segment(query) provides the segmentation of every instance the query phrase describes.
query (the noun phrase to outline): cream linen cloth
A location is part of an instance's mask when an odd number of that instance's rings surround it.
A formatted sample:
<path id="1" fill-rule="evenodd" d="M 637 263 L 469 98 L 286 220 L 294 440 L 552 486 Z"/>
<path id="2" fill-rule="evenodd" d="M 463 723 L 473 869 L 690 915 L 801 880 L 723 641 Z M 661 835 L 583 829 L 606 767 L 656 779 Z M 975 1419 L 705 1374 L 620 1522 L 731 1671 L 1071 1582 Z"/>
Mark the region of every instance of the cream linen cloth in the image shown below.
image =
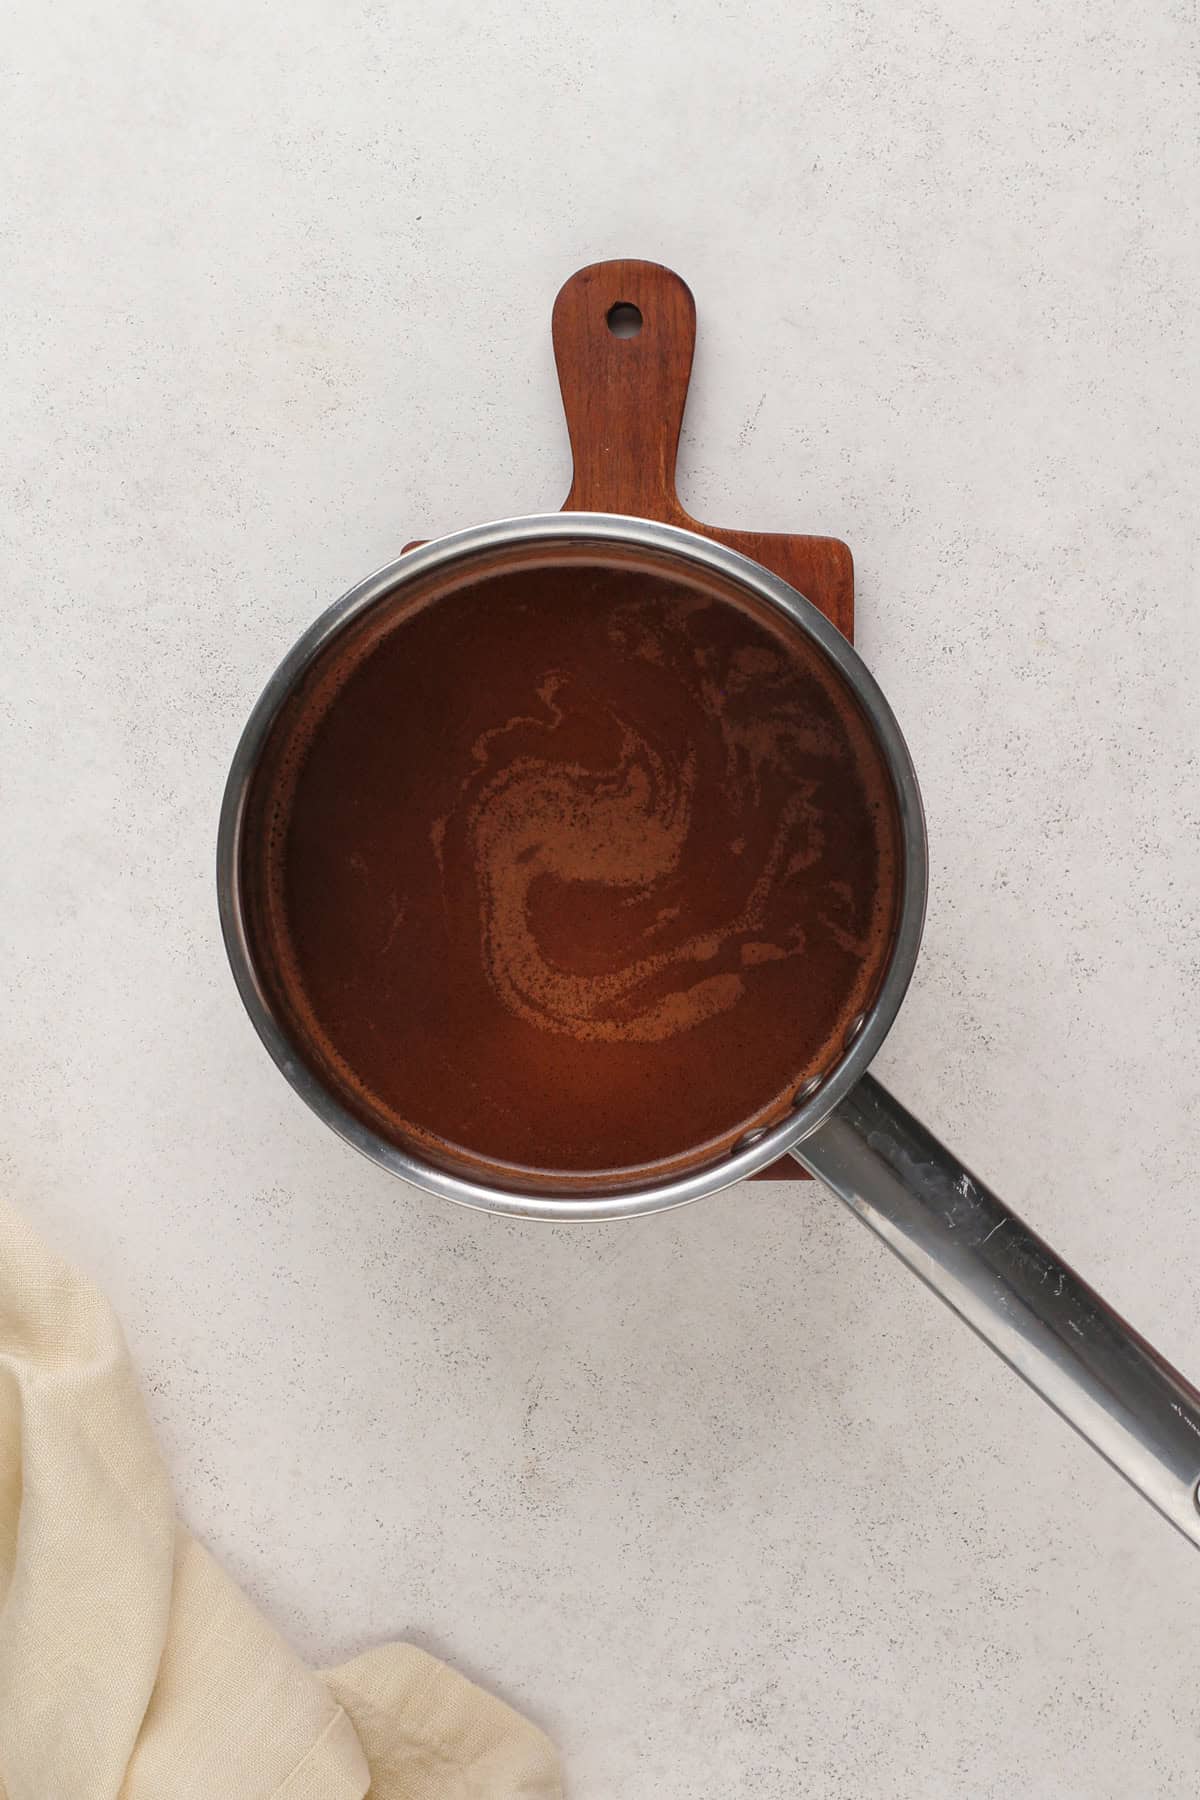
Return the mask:
<path id="1" fill-rule="evenodd" d="M 402 1800 L 562 1800 L 555 1755 L 546 1737 L 504 1705 L 416 1648 L 394 1644 L 317 1674 L 304 1666 L 209 1555 L 175 1520 L 171 1494 L 114 1314 L 92 1285 L 52 1253 L 12 1209 L 0 1200 L 0 1800 Z"/>

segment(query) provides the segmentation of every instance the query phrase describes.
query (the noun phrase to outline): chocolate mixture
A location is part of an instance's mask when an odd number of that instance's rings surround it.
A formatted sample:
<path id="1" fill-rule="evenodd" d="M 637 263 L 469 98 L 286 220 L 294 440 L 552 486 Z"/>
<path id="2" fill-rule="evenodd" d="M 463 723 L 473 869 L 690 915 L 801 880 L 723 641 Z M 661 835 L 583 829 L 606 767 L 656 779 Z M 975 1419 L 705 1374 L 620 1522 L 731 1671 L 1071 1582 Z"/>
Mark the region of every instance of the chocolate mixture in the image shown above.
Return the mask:
<path id="1" fill-rule="evenodd" d="M 453 1166 L 631 1175 L 704 1158 L 754 1124 L 781 1115 L 805 1077 L 836 1062 L 850 1020 L 869 1003 L 883 976 L 895 915 L 899 840 L 888 774 L 854 703 L 816 649 L 765 607 L 710 595 L 670 573 L 579 565 L 496 573 L 415 607 L 327 656 L 280 718 L 253 793 L 245 869 L 253 950 L 304 1054 L 349 1107 L 390 1138 Z"/>

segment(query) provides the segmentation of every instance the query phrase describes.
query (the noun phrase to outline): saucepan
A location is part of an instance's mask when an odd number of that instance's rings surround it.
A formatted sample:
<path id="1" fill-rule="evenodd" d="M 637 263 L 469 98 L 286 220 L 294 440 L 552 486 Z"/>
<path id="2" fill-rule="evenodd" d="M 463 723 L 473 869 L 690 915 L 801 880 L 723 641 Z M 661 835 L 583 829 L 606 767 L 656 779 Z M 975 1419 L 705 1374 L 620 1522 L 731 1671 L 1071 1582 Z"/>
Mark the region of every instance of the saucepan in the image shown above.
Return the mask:
<path id="1" fill-rule="evenodd" d="M 868 1072 L 912 977 L 923 927 L 928 858 L 919 784 L 899 725 L 880 687 L 846 637 L 798 587 L 740 548 L 692 529 L 669 480 L 691 353 L 691 298 L 680 279 L 653 265 L 620 262 L 582 270 L 559 296 L 555 342 L 565 321 L 594 348 L 593 382 L 563 379 L 577 471 L 568 510 L 474 526 L 410 549 L 339 599 L 289 650 L 252 712 L 233 759 L 219 826 L 218 881 L 222 928 L 235 979 L 255 1029 L 291 1085 L 325 1122 L 378 1165 L 437 1196 L 500 1213 L 562 1221 L 621 1220 L 703 1198 L 789 1154 L 835 1194 L 1193 1543 L 1200 1543 L 1200 1394 Z M 591 508 L 583 461 L 602 472 L 612 509 Z"/>

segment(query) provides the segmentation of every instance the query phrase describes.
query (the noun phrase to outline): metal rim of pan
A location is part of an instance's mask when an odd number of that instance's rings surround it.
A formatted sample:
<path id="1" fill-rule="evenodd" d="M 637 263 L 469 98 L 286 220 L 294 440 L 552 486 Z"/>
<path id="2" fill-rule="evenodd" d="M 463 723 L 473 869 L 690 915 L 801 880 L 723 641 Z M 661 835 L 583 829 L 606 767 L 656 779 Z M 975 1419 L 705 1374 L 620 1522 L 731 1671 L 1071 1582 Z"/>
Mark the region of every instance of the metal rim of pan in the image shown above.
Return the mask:
<path id="1" fill-rule="evenodd" d="M 249 716 L 233 758 L 220 815 L 217 862 L 218 898 L 223 937 L 239 993 L 260 1039 L 294 1090 L 342 1139 L 380 1166 L 438 1197 L 494 1212 L 559 1221 L 597 1221 L 650 1213 L 696 1200 L 746 1178 L 780 1157 L 809 1135 L 858 1082 L 883 1042 L 904 998 L 917 959 L 924 920 L 927 880 L 927 843 L 919 787 L 907 745 L 885 696 L 856 650 L 813 604 L 784 580 L 738 552 L 678 526 L 604 513 L 557 513 L 508 519 L 466 528 L 413 549 L 352 587 L 306 630 L 278 666 Z M 902 851 L 899 907 L 889 963 L 879 993 L 836 1065 L 807 1096 L 802 1093 L 789 1117 L 708 1165 L 608 1194 L 535 1192 L 464 1178 L 387 1139 L 349 1111 L 310 1068 L 278 1019 L 255 966 L 245 924 L 241 879 L 247 797 L 260 754 L 279 710 L 311 663 L 349 624 L 404 587 L 481 556 L 581 544 L 666 555 L 735 584 L 782 612 L 817 646 L 851 689 L 882 752 L 894 785 Z"/>

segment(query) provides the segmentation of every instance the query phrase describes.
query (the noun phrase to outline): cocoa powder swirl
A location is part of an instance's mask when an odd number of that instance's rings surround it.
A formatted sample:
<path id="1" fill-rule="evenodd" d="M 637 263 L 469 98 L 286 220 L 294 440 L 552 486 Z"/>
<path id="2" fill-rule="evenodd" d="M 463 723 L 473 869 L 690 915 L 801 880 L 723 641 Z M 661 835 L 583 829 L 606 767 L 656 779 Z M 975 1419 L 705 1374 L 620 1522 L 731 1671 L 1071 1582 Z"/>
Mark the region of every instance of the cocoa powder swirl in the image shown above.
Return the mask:
<path id="1" fill-rule="evenodd" d="M 887 777 L 854 704 L 818 651 L 764 607 L 735 604 L 655 572 L 573 566 L 498 574 L 406 611 L 314 677 L 279 729 L 254 804 L 254 842 L 267 846 L 251 912 L 257 946 L 306 1054 L 349 1105 L 387 1135 L 455 1164 L 626 1179 L 712 1153 L 751 1124 L 780 1114 L 809 1072 L 832 1064 L 851 1018 L 872 999 L 885 965 L 895 907 L 898 837 Z"/>

